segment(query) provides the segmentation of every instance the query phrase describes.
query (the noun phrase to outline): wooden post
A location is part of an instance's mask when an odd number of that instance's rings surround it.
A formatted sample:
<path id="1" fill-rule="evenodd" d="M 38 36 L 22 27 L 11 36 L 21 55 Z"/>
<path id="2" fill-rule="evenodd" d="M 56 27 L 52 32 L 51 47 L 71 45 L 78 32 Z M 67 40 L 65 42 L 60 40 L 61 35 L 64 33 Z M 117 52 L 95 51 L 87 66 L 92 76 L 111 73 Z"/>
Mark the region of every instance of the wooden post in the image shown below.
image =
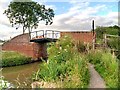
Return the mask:
<path id="1" fill-rule="evenodd" d="M 92 27 L 93 35 L 94 37 L 94 19 L 92 22 Z"/>
<path id="2" fill-rule="evenodd" d="M 94 20 L 92 21 L 92 25 L 93 37 L 93 51 L 95 48 L 95 40 L 94 29 Z"/>
<path id="3" fill-rule="evenodd" d="M 115 58 L 115 50 L 113 48 L 112 53 L 112 57 Z"/>
<path id="4" fill-rule="evenodd" d="M 95 40 L 93 36 L 93 51 L 95 48 Z"/>
<path id="5" fill-rule="evenodd" d="M 107 46 L 107 36 L 108 35 L 104 34 L 104 39 L 105 49 Z"/>

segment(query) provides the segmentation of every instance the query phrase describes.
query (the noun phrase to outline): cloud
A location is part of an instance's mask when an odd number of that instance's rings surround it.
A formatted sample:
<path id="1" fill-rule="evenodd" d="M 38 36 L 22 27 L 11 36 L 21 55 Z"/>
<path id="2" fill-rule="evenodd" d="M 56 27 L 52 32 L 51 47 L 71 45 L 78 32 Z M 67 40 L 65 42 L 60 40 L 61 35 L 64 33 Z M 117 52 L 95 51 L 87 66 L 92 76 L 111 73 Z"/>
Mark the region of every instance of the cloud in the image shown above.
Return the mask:
<path id="1" fill-rule="evenodd" d="M 9 28 L 4 25 L 0 25 L 0 39 L 4 40 L 9 39 L 10 39 L 10 36 L 12 38 L 17 35 L 21 34 L 22 32 L 21 28 L 17 30 L 15 28 L 9 27 Z"/>
<path id="2" fill-rule="evenodd" d="M 0 2 L 0 25 L 4 25 L 10 27 L 11 26 L 8 19 L 5 14 L 3 14 L 5 10 L 5 8 L 6 10 L 9 3 L 8 0 L 3 1 L 5 0 L 2 1 L 2 0 Z"/>
<path id="3" fill-rule="evenodd" d="M 32 31 L 47 29 L 50 29 L 55 30 L 62 31 L 66 30 L 65 31 L 69 30 L 73 31 L 74 29 L 74 31 L 89 30 L 89 31 L 91 30 L 91 26 L 92 20 L 95 20 L 95 26 L 106 26 L 118 24 L 118 12 L 114 12 L 110 11 L 109 12 L 109 7 L 106 6 L 106 4 L 99 4 L 94 6 L 90 6 L 90 2 L 70 2 L 71 6 L 68 11 L 62 14 L 56 15 L 55 16 L 53 20 L 53 24 L 51 25 L 47 25 L 46 27 L 45 22 L 40 22 L 38 28 L 38 29 Z M 0 17 L 2 17 L 0 21 L 0 30 L 1 28 L 0 35 L 0 40 L 1 38 L 10 39 L 8 38 L 13 37 L 21 33 L 22 33 L 22 29 L 20 28 L 19 30 L 15 30 L 14 26 L 12 29 L 11 25 L 10 25 L 8 20 L 5 15 L 1 14 L 4 9 L 3 7 L 7 4 L 3 4 L 5 5 L 1 4 L 4 5 L 1 7 L 0 5 Z M 53 8 L 54 10 L 58 10 L 58 8 L 54 5 L 46 5 L 47 8 Z M 108 13 L 104 15 L 100 15 L 99 13 L 104 11 L 105 13 L 105 11 L 108 12 Z M 106 11 L 107 9 L 108 11 Z"/>
<path id="4" fill-rule="evenodd" d="M 5 9 L 7 9 L 7 7 L 11 0 L 0 0 L 0 39 L 4 40 L 9 39 L 11 38 L 9 37 L 13 37 L 23 32 L 19 29 L 20 30 L 16 30 L 13 26 L 12 28 L 11 25 L 9 21 L 9 20 L 5 14 L 3 14 Z"/>
<path id="5" fill-rule="evenodd" d="M 118 2 L 120 0 L 44 0 L 47 2 L 69 2 L 73 3 L 82 2 Z"/>
<path id="6" fill-rule="evenodd" d="M 91 26 L 92 20 L 95 20 L 95 25 L 98 26 L 106 26 L 115 25 L 116 23 L 116 26 L 118 22 L 117 21 L 118 17 L 117 19 L 118 15 L 117 12 L 110 12 L 106 15 L 102 16 L 103 15 L 99 15 L 99 12 L 105 11 L 106 8 L 107 10 L 107 6 L 103 4 L 104 5 L 98 5 L 91 7 L 90 8 L 89 3 L 85 2 L 87 3 L 77 3 L 77 5 L 74 1 L 73 6 L 74 7 L 71 7 L 67 13 L 65 13 L 55 16 L 54 21 L 54 23 L 50 26 L 43 26 L 43 24 L 41 24 L 39 25 L 39 29 L 43 28 L 46 29 L 53 29 L 62 31 L 67 30 L 65 31 L 69 30 L 73 31 L 74 30 L 79 31 L 83 30 L 81 31 L 86 30 L 84 31 L 88 30 L 90 31 L 92 27 Z"/>
<path id="7" fill-rule="evenodd" d="M 106 16 L 102 16 L 96 17 L 96 18 L 97 23 L 98 21 L 97 26 L 104 26 L 117 25 L 118 23 L 118 12 L 109 12 Z"/>

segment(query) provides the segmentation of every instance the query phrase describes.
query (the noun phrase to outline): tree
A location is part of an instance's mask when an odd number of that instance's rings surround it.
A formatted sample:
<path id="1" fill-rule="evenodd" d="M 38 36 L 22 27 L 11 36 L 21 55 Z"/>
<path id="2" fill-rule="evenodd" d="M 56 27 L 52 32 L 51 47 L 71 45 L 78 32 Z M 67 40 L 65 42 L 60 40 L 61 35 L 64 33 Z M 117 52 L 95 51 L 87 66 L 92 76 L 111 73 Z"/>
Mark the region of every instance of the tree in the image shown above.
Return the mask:
<path id="1" fill-rule="evenodd" d="M 95 30 L 97 35 L 97 39 L 98 38 L 102 39 L 103 38 L 103 34 L 109 34 L 114 35 L 118 35 L 118 30 L 119 32 L 120 27 L 116 25 L 112 26 L 108 26 L 108 27 L 97 26 L 97 28 Z"/>
<path id="2" fill-rule="evenodd" d="M 41 5 L 38 3 L 33 1 L 29 2 L 16 2 L 15 0 L 11 2 L 10 3 L 7 10 L 4 11 L 4 15 L 5 13 L 6 15 L 9 19 L 9 20 L 12 25 L 13 26 L 11 27 L 16 26 L 16 30 L 17 29 L 21 26 L 23 27 L 23 34 L 27 28 L 29 30 L 29 34 L 31 32 L 34 27 L 36 29 L 38 26 L 39 21 L 45 21 L 46 25 L 49 25 L 47 24 L 51 25 L 53 22 L 54 13 L 53 9 L 48 8 L 47 10 L 45 7 L 45 5 Z"/>
<path id="3" fill-rule="evenodd" d="M 101 38 L 103 38 L 103 34 L 107 33 L 106 32 L 106 28 L 105 27 L 97 26 L 95 30 L 96 32 L 97 38 L 103 39 Z"/>

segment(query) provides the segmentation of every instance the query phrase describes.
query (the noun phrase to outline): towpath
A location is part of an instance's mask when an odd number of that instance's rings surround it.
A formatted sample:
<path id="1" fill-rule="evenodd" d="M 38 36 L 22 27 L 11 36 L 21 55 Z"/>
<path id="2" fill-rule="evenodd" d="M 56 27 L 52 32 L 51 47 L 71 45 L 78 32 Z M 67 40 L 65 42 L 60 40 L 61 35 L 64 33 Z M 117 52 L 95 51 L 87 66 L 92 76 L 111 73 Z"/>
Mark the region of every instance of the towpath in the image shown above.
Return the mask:
<path id="1" fill-rule="evenodd" d="M 95 70 L 93 65 L 89 63 L 88 66 L 90 74 L 90 83 L 89 88 L 106 88 L 104 80 L 102 78 L 96 70 Z"/>

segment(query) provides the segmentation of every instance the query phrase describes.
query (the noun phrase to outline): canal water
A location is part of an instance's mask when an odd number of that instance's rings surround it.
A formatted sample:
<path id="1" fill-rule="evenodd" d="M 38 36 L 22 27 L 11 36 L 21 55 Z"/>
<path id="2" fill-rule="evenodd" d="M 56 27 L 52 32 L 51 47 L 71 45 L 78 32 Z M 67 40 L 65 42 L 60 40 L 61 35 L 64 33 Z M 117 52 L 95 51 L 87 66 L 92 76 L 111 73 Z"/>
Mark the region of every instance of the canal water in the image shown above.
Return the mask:
<path id="1" fill-rule="evenodd" d="M 6 67 L 2 69 L 2 75 L 4 76 L 5 80 L 6 80 L 16 86 L 18 86 L 20 84 L 21 87 L 27 87 L 24 85 L 28 84 L 27 88 L 28 87 L 30 87 L 31 81 L 31 77 L 33 73 L 37 71 L 41 63 L 42 62 L 33 62 L 35 63 L 28 64 L 17 66 L 10 67 Z"/>

